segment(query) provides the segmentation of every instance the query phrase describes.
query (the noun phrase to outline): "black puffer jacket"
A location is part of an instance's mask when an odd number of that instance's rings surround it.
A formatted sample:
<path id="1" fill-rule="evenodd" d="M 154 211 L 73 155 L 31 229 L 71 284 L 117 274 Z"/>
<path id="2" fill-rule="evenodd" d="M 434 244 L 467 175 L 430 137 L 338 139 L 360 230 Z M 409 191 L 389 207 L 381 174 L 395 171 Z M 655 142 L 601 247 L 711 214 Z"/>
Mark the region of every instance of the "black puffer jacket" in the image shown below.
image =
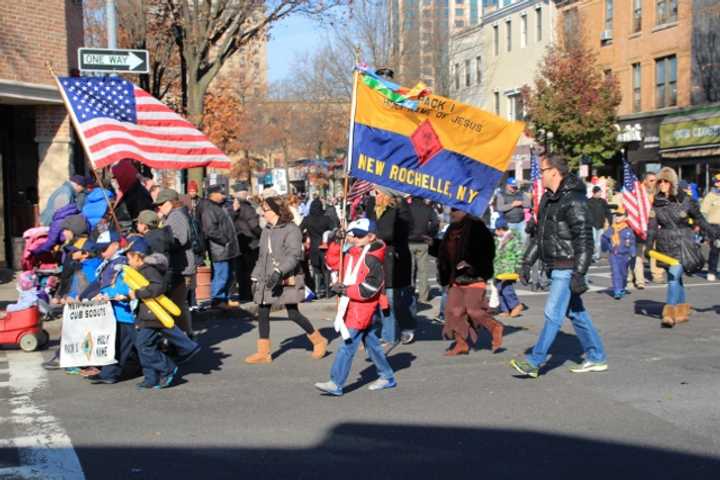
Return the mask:
<path id="1" fill-rule="evenodd" d="M 316 199 L 311 203 L 310 208 L 309 215 L 304 218 L 300 226 L 301 231 L 310 238 L 310 263 L 316 268 L 321 269 L 324 264 L 324 260 L 321 255 L 320 248 L 324 232 L 332 230 L 334 226 L 332 220 L 325 213 L 324 208 L 320 200 Z"/>
<path id="2" fill-rule="evenodd" d="M 586 194 L 585 184 L 575 175 L 571 174 L 564 178 L 556 192 L 546 191 L 542 198 L 539 210 L 538 219 L 537 236 L 533 238 L 525 254 L 523 261 L 524 265 L 533 265 L 539 256 L 549 269 L 570 269 L 581 274 L 585 274 L 590 266 L 594 246 L 592 227 Z"/>
<path id="3" fill-rule="evenodd" d="M 227 261 L 237 257 L 240 253 L 237 235 L 233 222 L 229 214 L 222 205 L 206 200 L 200 210 L 201 222 L 204 236 L 206 240 L 211 260 L 215 262 Z"/>
<path id="4" fill-rule="evenodd" d="M 378 219 L 374 207 L 368 210 L 368 215 L 370 219 L 375 221 L 377 226 L 377 237 L 386 244 L 386 250 L 384 262 L 385 282 L 385 288 L 404 288 L 411 285 L 412 267 L 412 258 L 409 247 L 409 235 L 411 218 L 407 202 L 398 199 L 396 206 L 388 207 Z"/>
<path id="5" fill-rule="evenodd" d="M 692 246 L 695 241 L 692 226 L 696 225 L 710 238 L 716 238 L 716 228 L 707 222 L 696 203 L 683 191 L 679 191 L 676 195 L 667 196 L 661 192 L 655 196 L 648 226 L 648 238 L 647 245 L 655 245 L 655 250 L 680 260 L 684 259 L 682 253 L 683 246 Z M 692 218 L 693 225 L 689 223 Z"/>
<path id="6" fill-rule="evenodd" d="M 167 289 L 166 276 L 168 269 L 168 258 L 160 254 L 155 253 L 145 257 L 143 266 L 139 269 L 139 273 L 142 274 L 149 283 L 148 286 L 136 291 L 136 297 L 141 300 L 154 298 L 166 293 Z M 164 328 L 162 324 L 146 305 L 142 300 L 139 304 L 135 324 L 137 328 Z"/>
<path id="7" fill-rule="evenodd" d="M 240 201 L 237 209 L 233 213 L 233 221 L 238 236 L 238 240 L 241 253 L 246 253 L 257 249 L 259 245 L 259 240 L 262 230 L 259 226 L 259 216 L 256 210 L 250 202 L 244 200 Z"/>
<path id="8" fill-rule="evenodd" d="M 439 219 L 433 207 L 425 202 L 422 198 L 414 197 L 409 207 L 412 222 L 409 237 L 409 241 L 415 243 L 425 243 L 428 237 L 431 239 L 437 235 L 439 228 Z"/>

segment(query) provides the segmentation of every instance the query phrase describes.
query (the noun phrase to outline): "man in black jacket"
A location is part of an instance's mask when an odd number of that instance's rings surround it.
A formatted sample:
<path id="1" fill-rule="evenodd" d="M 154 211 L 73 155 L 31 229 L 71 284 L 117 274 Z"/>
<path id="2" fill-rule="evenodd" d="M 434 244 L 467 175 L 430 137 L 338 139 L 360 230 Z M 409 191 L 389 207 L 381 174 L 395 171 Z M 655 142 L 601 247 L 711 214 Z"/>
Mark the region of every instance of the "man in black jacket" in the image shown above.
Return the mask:
<path id="1" fill-rule="evenodd" d="M 606 356 L 602 342 L 581 299 L 581 294 L 588 290 L 585 276 L 591 262 L 593 250 L 592 229 L 584 182 L 570 172 L 566 159 L 556 154 L 541 159 L 541 172 L 543 183 L 547 190 L 542 199 L 539 210 L 537 236 L 529 246 L 523 259 L 521 278 L 525 285 L 529 279 L 531 266 L 539 256 L 551 273 L 550 293 L 545 308 L 545 323 L 537 342 L 525 360 L 511 360 L 511 366 L 524 375 L 534 378 L 539 376 L 539 368 L 544 362 L 566 315 L 570 318 L 586 357 L 583 364 L 570 370 L 575 373 L 607 371 Z"/>
<path id="2" fill-rule="evenodd" d="M 207 246 L 212 264 L 211 296 L 212 296 L 211 306 L 217 308 L 227 308 L 234 260 L 239 254 L 239 248 L 237 234 L 230 215 L 224 207 L 226 198 L 221 185 L 213 185 L 208 188 L 208 198 L 200 210 L 200 216 L 203 232 L 207 242 Z"/>
<path id="3" fill-rule="evenodd" d="M 588 201 L 588 206 L 590 213 L 590 217 L 593 230 L 594 250 L 592 259 L 596 263 L 600 258 L 601 237 L 604 230 L 606 220 L 611 223 L 612 219 L 612 215 L 607 202 L 602 196 L 602 189 L 598 186 L 594 186 L 592 192 L 593 196 Z"/>
<path id="4" fill-rule="evenodd" d="M 428 247 L 437 233 L 439 228 L 439 220 L 435 211 L 431 205 L 423 199 L 418 197 L 413 197 L 409 207 L 411 221 L 409 239 L 409 246 L 413 259 L 413 266 L 412 275 L 413 287 L 417 290 L 418 301 L 425 302 L 430 300 L 428 257 Z"/>
<path id="5" fill-rule="evenodd" d="M 261 229 L 259 225 L 259 216 L 256 209 L 248 200 L 249 190 L 246 182 L 237 182 L 233 187 L 235 194 L 233 220 L 237 235 L 240 255 L 236 259 L 236 276 L 240 301 L 252 301 L 252 296 L 250 275 L 258 258 L 259 239 L 261 234 Z"/>

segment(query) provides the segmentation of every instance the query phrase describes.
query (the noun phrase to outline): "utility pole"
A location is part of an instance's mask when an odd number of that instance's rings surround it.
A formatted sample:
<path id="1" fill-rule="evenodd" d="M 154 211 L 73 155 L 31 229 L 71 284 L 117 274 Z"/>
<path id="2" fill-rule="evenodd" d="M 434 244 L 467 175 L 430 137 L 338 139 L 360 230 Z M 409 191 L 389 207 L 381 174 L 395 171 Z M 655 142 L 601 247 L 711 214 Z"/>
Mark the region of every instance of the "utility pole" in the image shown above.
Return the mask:
<path id="1" fill-rule="evenodd" d="M 117 26 L 115 4 L 114 0 L 106 0 L 106 19 L 107 41 L 107 47 L 111 49 L 117 49 Z"/>

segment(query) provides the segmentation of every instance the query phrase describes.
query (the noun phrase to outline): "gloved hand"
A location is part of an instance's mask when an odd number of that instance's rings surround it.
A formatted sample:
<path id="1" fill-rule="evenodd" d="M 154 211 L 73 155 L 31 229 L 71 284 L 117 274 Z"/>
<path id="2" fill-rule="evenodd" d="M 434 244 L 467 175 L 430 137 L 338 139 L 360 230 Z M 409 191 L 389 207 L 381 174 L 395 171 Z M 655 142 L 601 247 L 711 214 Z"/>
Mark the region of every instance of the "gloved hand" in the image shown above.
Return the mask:
<path id="1" fill-rule="evenodd" d="M 279 283 L 281 279 L 281 274 L 278 270 L 274 270 L 268 279 L 267 278 L 266 286 L 269 290 L 273 290 Z"/>
<path id="2" fill-rule="evenodd" d="M 338 282 L 333 284 L 330 288 L 331 291 L 336 294 L 340 296 L 344 295 L 346 294 L 347 286 L 341 283 Z"/>
<path id="3" fill-rule="evenodd" d="M 334 235 L 334 239 L 339 242 L 343 241 L 346 237 L 346 231 L 341 227 L 340 227 L 335 230 Z"/>
<path id="4" fill-rule="evenodd" d="M 586 281 L 585 276 L 577 272 L 573 272 L 571 278 L 570 287 L 573 294 L 579 295 L 587 291 L 589 288 Z"/>
<path id="5" fill-rule="evenodd" d="M 520 268 L 519 277 L 520 282 L 523 286 L 527 286 L 530 284 L 531 278 L 531 266 L 526 264 L 522 264 Z"/>

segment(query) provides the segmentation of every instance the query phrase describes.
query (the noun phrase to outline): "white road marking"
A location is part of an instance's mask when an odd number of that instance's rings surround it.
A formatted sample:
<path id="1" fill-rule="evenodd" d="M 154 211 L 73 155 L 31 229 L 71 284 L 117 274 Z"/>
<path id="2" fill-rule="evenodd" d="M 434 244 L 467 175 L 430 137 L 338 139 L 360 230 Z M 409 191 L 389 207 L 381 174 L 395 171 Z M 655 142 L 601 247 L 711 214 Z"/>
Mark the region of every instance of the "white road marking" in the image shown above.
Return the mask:
<path id="1" fill-rule="evenodd" d="M 34 402 L 31 396 L 33 392 L 47 385 L 47 375 L 41 364 L 43 360 L 40 353 L 8 352 L 8 359 L 10 379 L 9 386 L 11 396 L 9 402 L 12 414 L 7 420 L 13 422 L 16 438 L 0 439 L 0 447 L 18 449 L 21 465 L 17 467 L 0 468 L 0 478 L 84 480 L 85 476 L 70 439 L 58 420 Z"/>

